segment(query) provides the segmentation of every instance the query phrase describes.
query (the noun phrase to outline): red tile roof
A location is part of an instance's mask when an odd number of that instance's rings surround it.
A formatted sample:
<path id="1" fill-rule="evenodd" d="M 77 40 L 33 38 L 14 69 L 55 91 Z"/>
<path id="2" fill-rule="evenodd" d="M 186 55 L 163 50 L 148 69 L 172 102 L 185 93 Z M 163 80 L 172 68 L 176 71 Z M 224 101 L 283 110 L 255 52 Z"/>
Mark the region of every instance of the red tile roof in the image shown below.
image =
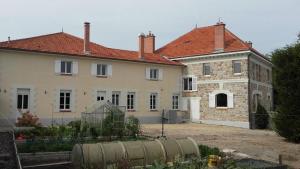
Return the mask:
<path id="1" fill-rule="evenodd" d="M 170 58 L 189 57 L 187 56 L 203 55 L 212 54 L 214 53 L 215 35 L 214 36 L 215 27 L 213 26 L 206 27 L 196 28 L 189 32 L 183 35 L 171 42 L 157 50 L 156 49 L 156 53 L 161 54 Z M 230 52 L 245 51 L 250 50 L 255 52 L 262 56 L 247 43 L 243 41 L 233 34 L 229 30 L 225 29 L 225 45 L 224 52 Z"/>
<path id="2" fill-rule="evenodd" d="M 83 39 L 74 36 L 63 32 L 39 36 L 23 39 L 1 42 L 0 43 L 0 49 L 22 50 L 26 51 L 41 52 L 59 54 L 73 55 L 85 57 L 91 57 L 109 59 L 114 59 L 132 61 L 145 62 L 162 64 L 175 65 L 181 65 L 180 63 L 170 60 L 157 54 L 153 54 L 149 53 L 145 54 L 144 59 L 139 59 L 137 51 L 132 51 L 116 49 L 108 48 L 98 44 L 91 42 L 90 46 L 91 52 L 89 55 L 83 54 Z"/>

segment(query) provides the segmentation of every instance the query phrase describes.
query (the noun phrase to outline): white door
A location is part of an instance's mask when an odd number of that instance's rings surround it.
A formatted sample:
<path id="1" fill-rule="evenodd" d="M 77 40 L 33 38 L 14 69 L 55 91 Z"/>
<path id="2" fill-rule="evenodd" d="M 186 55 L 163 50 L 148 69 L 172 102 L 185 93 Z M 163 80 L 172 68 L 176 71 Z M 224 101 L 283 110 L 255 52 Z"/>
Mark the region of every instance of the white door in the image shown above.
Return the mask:
<path id="1" fill-rule="evenodd" d="M 190 100 L 190 107 L 191 121 L 194 122 L 199 122 L 200 120 L 200 98 L 198 97 L 191 97 Z"/>

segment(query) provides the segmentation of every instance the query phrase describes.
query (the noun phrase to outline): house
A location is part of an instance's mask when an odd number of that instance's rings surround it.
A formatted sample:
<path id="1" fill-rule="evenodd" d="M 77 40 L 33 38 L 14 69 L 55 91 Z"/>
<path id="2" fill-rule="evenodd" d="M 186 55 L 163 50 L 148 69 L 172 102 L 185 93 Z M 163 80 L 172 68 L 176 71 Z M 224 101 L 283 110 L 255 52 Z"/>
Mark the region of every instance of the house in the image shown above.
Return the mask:
<path id="1" fill-rule="evenodd" d="M 147 35 L 140 34 L 138 38 L 139 51 L 132 51 L 109 48 L 90 41 L 90 23 L 84 23 L 84 38 L 79 38 L 63 32 L 10 41 L 0 42 L 0 111 L 4 117 L 14 120 L 19 115 L 17 112 L 29 111 L 37 115 L 44 124 L 57 123 L 73 120 L 80 117 L 80 113 L 96 103 L 109 101 L 113 104 L 126 107 L 126 115 L 135 115 L 144 123 L 155 123 L 160 122 L 162 109 L 176 111 L 182 114 L 189 114 L 191 121 L 213 124 L 219 124 L 249 128 L 253 128 L 253 116 L 258 102 L 262 103 L 268 110 L 272 109 L 272 92 L 271 77 L 272 65 L 268 58 L 256 51 L 249 42 L 244 42 L 225 28 L 225 24 L 221 23 L 208 27 L 196 28 L 162 47 L 155 50 L 155 37 L 151 32 Z"/>

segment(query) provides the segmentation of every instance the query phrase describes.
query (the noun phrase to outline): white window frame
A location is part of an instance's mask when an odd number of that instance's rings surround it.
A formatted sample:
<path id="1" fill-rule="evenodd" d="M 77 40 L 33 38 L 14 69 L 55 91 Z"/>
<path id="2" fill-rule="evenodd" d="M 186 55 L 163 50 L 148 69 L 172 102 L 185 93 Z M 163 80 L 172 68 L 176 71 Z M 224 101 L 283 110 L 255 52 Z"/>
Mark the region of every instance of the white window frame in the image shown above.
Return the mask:
<path id="1" fill-rule="evenodd" d="M 233 60 L 232 63 L 232 70 L 234 75 L 241 75 L 242 73 L 242 61 L 240 60 Z M 239 64 L 240 68 L 240 72 L 236 72 L 236 71 L 235 67 L 236 69 L 235 64 Z"/>
<path id="2" fill-rule="evenodd" d="M 17 91 L 17 109 L 20 110 L 25 111 L 29 111 L 30 107 L 30 89 L 26 88 L 18 88 Z M 24 108 L 24 99 L 26 95 L 27 97 L 27 108 Z M 21 102 L 21 107 L 19 107 L 19 101 Z M 19 95 L 20 97 L 21 95 L 21 100 L 19 100 Z"/>
<path id="3" fill-rule="evenodd" d="M 106 101 L 107 93 L 108 92 L 100 90 L 98 91 L 97 92 L 96 101 L 99 102 L 97 101 L 105 102 Z M 101 100 L 101 97 L 103 97 L 103 100 Z"/>
<path id="4" fill-rule="evenodd" d="M 60 74 L 65 75 L 72 75 L 73 71 L 73 62 L 71 61 L 66 60 L 62 60 L 60 64 Z M 67 70 L 67 64 L 70 63 L 70 72 L 67 72 L 68 68 Z M 64 70 L 62 70 L 63 68 L 63 63 L 64 65 Z"/>
<path id="5" fill-rule="evenodd" d="M 179 110 L 179 101 L 180 95 L 178 94 L 173 94 L 172 97 L 172 110 Z"/>
<path id="6" fill-rule="evenodd" d="M 127 112 L 128 111 L 135 111 L 135 103 L 136 99 L 135 101 L 136 93 L 134 92 L 128 92 L 127 95 L 126 100 L 127 98 L 126 102 L 127 100 L 126 105 Z"/>
<path id="7" fill-rule="evenodd" d="M 230 108 L 234 108 L 234 97 L 233 93 L 232 93 L 228 90 L 214 90 L 213 92 L 209 93 L 208 97 L 209 101 L 209 107 L 212 108 L 224 108 L 222 109 L 227 108 L 225 109 Z M 217 107 L 216 100 L 216 96 L 221 93 L 226 94 L 227 96 L 227 107 Z"/>
<path id="8" fill-rule="evenodd" d="M 112 104 L 116 106 L 119 106 L 120 104 L 120 98 L 121 92 L 119 91 L 112 91 L 112 99 L 111 97 L 112 101 Z"/>
<path id="9" fill-rule="evenodd" d="M 155 68 L 150 68 L 150 73 L 149 71 L 150 75 L 150 80 L 158 80 L 159 78 L 159 69 Z"/>
<path id="10" fill-rule="evenodd" d="M 59 95 L 59 110 L 60 112 L 64 112 L 69 111 L 67 112 L 71 111 L 71 107 L 72 101 L 71 102 L 72 96 L 72 90 L 60 90 Z M 66 102 L 67 98 L 67 93 L 69 93 L 69 108 L 66 108 L 67 106 Z M 63 104 L 61 102 L 61 98 L 62 96 L 64 100 Z M 61 108 L 61 104 L 62 106 L 63 105 L 63 108 Z M 63 94 L 63 96 L 60 95 Z"/>
<path id="11" fill-rule="evenodd" d="M 187 75 L 189 76 L 184 76 L 182 80 L 183 86 L 182 84 L 183 90 L 183 91 L 187 92 L 191 91 L 189 92 L 197 91 L 197 77 L 192 75 Z M 188 79 L 187 88 L 186 90 L 185 88 L 185 79 Z"/>
<path id="12" fill-rule="evenodd" d="M 203 63 L 203 74 L 206 78 L 207 77 L 211 76 L 212 71 L 211 68 L 211 64 L 209 63 Z M 208 66 L 209 68 L 209 72 L 210 73 L 206 74 L 206 69 L 204 68 Z"/>
<path id="13" fill-rule="evenodd" d="M 158 103 L 158 93 L 150 93 L 149 107 L 150 111 L 157 111 Z"/>
<path id="14" fill-rule="evenodd" d="M 103 77 L 107 77 L 108 75 L 108 65 L 106 64 L 95 64 L 97 65 L 96 68 L 96 76 Z M 105 72 L 102 71 L 105 70 Z M 104 66 L 104 70 L 103 68 Z"/>

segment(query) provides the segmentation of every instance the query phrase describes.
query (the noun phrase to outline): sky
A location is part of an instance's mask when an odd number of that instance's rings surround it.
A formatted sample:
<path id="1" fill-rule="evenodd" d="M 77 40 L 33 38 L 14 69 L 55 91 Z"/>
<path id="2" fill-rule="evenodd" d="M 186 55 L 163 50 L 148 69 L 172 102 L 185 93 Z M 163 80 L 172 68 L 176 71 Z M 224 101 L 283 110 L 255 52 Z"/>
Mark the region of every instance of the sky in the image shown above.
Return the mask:
<path id="1" fill-rule="evenodd" d="M 264 54 L 269 54 L 274 50 L 285 46 L 297 40 L 297 35 L 300 31 L 300 0 L 105 0 L 8 0 L 0 0 L 0 41 L 6 41 L 9 35 L 11 40 L 35 36 L 63 31 L 79 37 L 83 37 L 83 23 L 86 21 L 91 23 L 91 41 L 95 42 L 108 47 L 132 50 L 137 50 L 138 46 L 137 40 L 138 36 L 141 32 L 147 33 L 149 30 L 156 35 L 156 49 L 186 33 L 193 29 L 196 25 L 199 27 L 211 25 L 217 23 L 219 19 L 226 24 L 226 28 L 245 41 L 252 41 L 255 48 Z"/>

